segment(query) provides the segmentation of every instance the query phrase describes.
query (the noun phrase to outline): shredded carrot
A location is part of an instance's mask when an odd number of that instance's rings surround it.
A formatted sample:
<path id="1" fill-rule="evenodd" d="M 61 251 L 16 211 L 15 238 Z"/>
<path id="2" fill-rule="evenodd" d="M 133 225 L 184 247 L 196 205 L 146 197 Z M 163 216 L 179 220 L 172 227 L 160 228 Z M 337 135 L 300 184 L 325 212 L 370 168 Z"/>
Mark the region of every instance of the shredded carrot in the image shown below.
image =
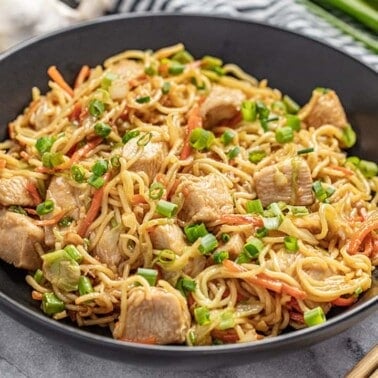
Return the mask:
<path id="1" fill-rule="evenodd" d="M 213 329 L 211 332 L 211 336 L 216 339 L 218 339 L 226 343 L 236 343 L 239 339 L 237 332 L 233 329 L 221 330 Z"/>
<path id="2" fill-rule="evenodd" d="M 75 81 L 74 88 L 78 88 L 81 84 L 82 85 L 89 75 L 90 73 L 90 67 L 87 65 L 83 65 L 77 76 Z"/>
<path id="3" fill-rule="evenodd" d="M 360 248 L 364 240 L 367 236 L 370 233 L 378 229 L 378 217 L 372 217 L 367 220 L 361 227 L 352 237 L 349 244 L 348 250 L 349 254 L 353 255 L 359 253 Z"/>
<path id="4" fill-rule="evenodd" d="M 171 198 L 171 196 L 175 193 L 180 182 L 178 179 L 175 179 L 175 180 L 169 192 L 168 194 L 167 192 L 167 197 L 170 198 Z"/>
<path id="5" fill-rule="evenodd" d="M 68 118 L 70 122 L 74 122 L 74 121 L 78 122 L 80 121 L 80 117 L 82 110 L 82 104 L 79 102 L 77 102 L 74 106 L 72 111 L 69 115 Z"/>
<path id="6" fill-rule="evenodd" d="M 356 302 L 357 298 L 353 296 L 346 298 L 340 297 L 330 302 L 335 306 L 344 307 L 350 306 Z"/>
<path id="7" fill-rule="evenodd" d="M 190 156 L 192 148 L 191 147 L 189 141 L 190 143 L 190 135 L 192 131 L 196 128 L 198 128 L 202 127 L 203 120 L 200 114 L 200 109 L 198 104 L 197 103 L 190 111 L 188 115 L 188 123 L 187 123 L 185 136 L 183 149 L 182 149 L 180 157 L 181 160 L 185 160 Z"/>
<path id="8" fill-rule="evenodd" d="M 57 66 L 50 66 L 47 71 L 48 74 L 51 79 L 57 84 L 72 97 L 73 97 L 74 93 L 73 90 L 67 83 L 64 79 L 63 77 L 56 67 Z"/>
<path id="9" fill-rule="evenodd" d="M 6 166 L 6 160 L 4 159 L 0 159 L 0 169 L 4 169 Z"/>
<path id="10" fill-rule="evenodd" d="M 347 168 L 334 165 L 331 165 L 328 167 L 334 170 L 339 171 L 343 173 L 348 176 L 353 175 L 354 173 L 353 171 Z"/>
<path id="11" fill-rule="evenodd" d="M 34 220 L 33 223 L 38 226 L 49 226 L 57 224 L 63 217 L 64 216 L 66 211 L 64 210 L 60 212 L 48 219 L 38 220 Z"/>
<path id="12" fill-rule="evenodd" d="M 39 292 L 35 290 L 33 290 L 32 293 L 32 299 L 40 301 L 42 300 L 42 294 Z"/>
<path id="13" fill-rule="evenodd" d="M 307 294 L 302 290 L 295 287 L 289 285 L 283 282 L 282 285 L 282 292 L 289 295 L 294 298 L 303 300 L 307 298 Z"/>
<path id="14" fill-rule="evenodd" d="M 22 151 L 21 150 L 20 155 L 24 160 L 28 160 L 30 157 L 30 156 L 26 151 Z"/>
<path id="15" fill-rule="evenodd" d="M 87 234 L 88 229 L 94 220 L 97 216 L 100 209 L 104 192 L 104 190 L 105 184 L 103 186 L 95 191 L 90 207 L 87 213 L 85 218 L 83 219 L 79 225 L 78 230 L 77 232 L 79 236 L 83 237 Z M 110 174 L 109 172 L 104 175 L 105 183 L 108 182 L 110 178 Z"/>
<path id="16" fill-rule="evenodd" d="M 237 214 L 223 214 L 225 215 L 221 215 L 220 220 L 222 224 L 235 225 L 251 224 L 256 227 L 262 227 L 263 225 L 263 221 L 260 217 L 256 217 L 247 215 Z"/>
<path id="17" fill-rule="evenodd" d="M 147 202 L 143 195 L 139 194 L 134 194 L 131 200 L 131 201 L 133 205 L 144 204 L 148 203 Z"/>
<path id="18" fill-rule="evenodd" d="M 155 336 L 150 336 L 148 337 L 141 338 L 135 339 L 131 339 L 126 337 L 122 337 L 118 340 L 129 342 L 141 344 L 153 345 L 157 344 L 157 341 Z"/>
<path id="19" fill-rule="evenodd" d="M 41 203 L 42 201 L 42 199 L 34 182 L 30 182 L 30 181 L 26 184 L 26 188 L 33 201 L 34 205 L 37 205 Z"/>

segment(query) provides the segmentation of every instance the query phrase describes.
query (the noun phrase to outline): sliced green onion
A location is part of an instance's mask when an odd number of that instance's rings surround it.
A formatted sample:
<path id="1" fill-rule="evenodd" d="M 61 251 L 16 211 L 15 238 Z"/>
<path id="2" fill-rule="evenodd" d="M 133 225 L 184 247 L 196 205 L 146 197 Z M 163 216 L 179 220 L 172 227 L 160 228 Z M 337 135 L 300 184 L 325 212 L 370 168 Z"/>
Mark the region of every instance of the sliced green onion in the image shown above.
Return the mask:
<path id="1" fill-rule="evenodd" d="M 224 242 L 228 242 L 230 240 L 231 236 L 227 233 L 222 233 L 221 236 L 221 240 Z"/>
<path id="2" fill-rule="evenodd" d="M 138 130 L 129 130 L 131 131 L 127 131 L 122 138 L 122 142 L 125 144 L 130 140 L 140 135 L 140 131 Z"/>
<path id="3" fill-rule="evenodd" d="M 174 216 L 178 208 L 178 205 L 174 203 L 166 201 L 167 200 L 159 200 L 159 201 L 157 204 L 156 209 L 157 213 L 161 215 L 166 217 L 170 217 Z"/>
<path id="4" fill-rule="evenodd" d="M 355 131 L 352 129 L 351 125 L 348 124 L 345 128 L 342 129 L 342 135 L 341 140 L 343 147 L 348 148 L 352 147 L 356 142 L 356 138 L 357 139 Z"/>
<path id="5" fill-rule="evenodd" d="M 173 60 L 169 66 L 168 71 L 168 72 L 173 75 L 178 75 L 184 72 L 185 66 L 182 64 L 178 62 L 174 61 Z"/>
<path id="6" fill-rule="evenodd" d="M 295 131 L 299 131 L 301 127 L 301 122 L 298 116 L 297 115 L 287 114 L 286 117 L 286 126 L 290 127 Z"/>
<path id="7" fill-rule="evenodd" d="M 168 94 L 169 92 L 171 87 L 171 83 L 169 82 L 164 82 L 164 83 L 162 87 L 162 93 L 164 94 Z"/>
<path id="8" fill-rule="evenodd" d="M 187 297 L 189 293 L 194 291 L 196 287 L 196 282 L 190 278 L 182 277 L 177 281 L 176 285 L 176 289 L 177 289 L 182 293 L 184 297 Z"/>
<path id="9" fill-rule="evenodd" d="M 287 113 L 293 114 L 297 114 L 299 111 L 300 110 L 300 106 L 290 97 L 288 95 L 284 95 L 283 98 L 283 103 L 284 103 L 286 107 Z"/>
<path id="10" fill-rule="evenodd" d="M 251 262 L 252 259 L 251 258 L 247 252 L 243 250 L 236 259 L 235 262 L 238 264 L 248 263 Z"/>
<path id="11" fill-rule="evenodd" d="M 268 125 L 270 112 L 266 105 L 262 102 L 261 101 L 257 101 L 256 104 L 256 108 L 258 116 L 261 126 L 266 133 L 268 130 Z"/>
<path id="12" fill-rule="evenodd" d="M 359 287 L 355 290 L 354 294 L 357 298 L 363 291 L 364 290 L 360 287 Z"/>
<path id="13" fill-rule="evenodd" d="M 204 223 L 199 223 L 201 224 L 196 224 L 185 226 L 184 231 L 185 234 L 187 238 L 190 243 L 194 243 L 197 239 L 204 236 L 208 234 L 208 232 Z"/>
<path id="14" fill-rule="evenodd" d="M 205 307 L 201 306 L 194 309 L 194 315 L 196 322 L 200 325 L 206 325 L 210 323 L 210 314 L 209 310 Z"/>
<path id="15" fill-rule="evenodd" d="M 301 149 L 296 152 L 298 153 L 296 154 L 301 155 L 314 152 L 314 148 L 312 147 L 309 148 Z"/>
<path id="16" fill-rule="evenodd" d="M 296 237 L 290 236 L 285 236 L 284 239 L 284 243 L 285 249 L 289 252 L 297 252 L 299 247 L 298 246 L 298 240 Z"/>
<path id="17" fill-rule="evenodd" d="M 201 66 L 206 69 L 210 69 L 215 67 L 219 67 L 223 65 L 223 63 L 221 59 L 212 56 L 206 55 L 201 60 Z"/>
<path id="18" fill-rule="evenodd" d="M 378 175 L 378 165 L 374 162 L 365 160 L 361 160 L 358 165 L 358 167 L 359 169 L 366 178 L 372 178 Z"/>
<path id="19" fill-rule="evenodd" d="M 201 241 L 199 246 L 199 250 L 201 253 L 202 254 L 207 254 L 213 251 L 218 245 L 217 239 L 216 238 L 213 234 L 209 233 L 207 234 L 201 238 Z"/>
<path id="20" fill-rule="evenodd" d="M 42 311 L 48 315 L 53 315 L 57 313 L 62 312 L 65 308 L 65 303 L 61 300 L 53 293 L 49 292 L 50 293 L 44 293 L 42 296 Z"/>
<path id="21" fill-rule="evenodd" d="M 281 218 L 277 216 L 275 217 L 263 217 L 262 220 L 263 218 L 264 227 L 269 230 L 277 230 L 279 227 L 281 223 Z"/>
<path id="22" fill-rule="evenodd" d="M 360 158 L 356 156 L 349 156 L 346 160 L 347 163 L 351 163 L 352 164 L 356 167 L 358 167 L 358 166 L 360 162 Z"/>
<path id="23" fill-rule="evenodd" d="M 157 261 L 161 264 L 163 265 L 172 263 L 176 259 L 176 255 L 174 251 L 167 249 L 163 249 L 165 250 L 161 250 L 158 256 Z"/>
<path id="24" fill-rule="evenodd" d="M 260 199 L 255 199 L 253 200 L 248 200 L 246 203 L 246 209 L 247 213 L 251 213 L 262 214 L 264 210 Z"/>
<path id="25" fill-rule="evenodd" d="M 330 89 L 328 88 L 320 87 L 316 87 L 314 90 L 314 91 L 322 94 L 326 94 L 329 93 Z"/>
<path id="26" fill-rule="evenodd" d="M 147 67 L 146 66 L 144 72 L 149 76 L 153 76 L 157 74 L 157 70 L 152 66 L 151 65 Z"/>
<path id="27" fill-rule="evenodd" d="M 192 62 L 194 59 L 192 55 L 187 51 L 186 50 L 182 50 L 173 55 L 171 59 L 174 61 L 176 61 L 182 64 L 186 64 Z"/>
<path id="28" fill-rule="evenodd" d="M 239 154 L 240 152 L 240 148 L 237 146 L 235 146 L 235 147 L 228 151 L 227 154 L 228 158 L 231 160 L 235 159 Z"/>
<path id="29" fill-rule="evenodd" d="M 322 324 L 326 321 L 326 318 L 322 308 L 319 306 L 315 308 L 304 312 L 304 320 L 305 324 L 309 327 Z"/>
<path id="30" fill-rule="evenodd" d="M 280 204 L 283 204 L 283 202 L 277 203 L 278 202 L 274 202 L 270 204 L 268 208 L 268 211 L 271 211 L 274 215 L 278 217 L 282 220 L 284 216 L 281 209 Z M 287 206 L 285 205 L 284 205 L 285 207 Z"/>
<path id="31" fill-rule="evenodd" d="M 112 130 L 110 126 L 107 124 L 103 122 L 99 122 L 95 124 L 94 129 L 95 134 L 104 138 L 105 138 L 110 134 Z"/>
<path id="32" fill-rule="evenodd" d="M 220 138 L 221 142 L 226 146 L 230 144 L 233 140 L 236 134 L 232 131 L 230 130 L 226 130 L 222 135 Z"/>
<path id="33" fill-rule="evenodd" d="M 191 329 L 188 333 L 187 337 L 188 343 L 188 344 L 193 346 L 196 345 L 197 341 L 197 337 L 195 332 L 192 330 Z"/>
<path id="34" fill-rule="evenodd" d="M 66 251 L 69 256 L 75 261 L 80 264 L 82 262 L 83 258 L 82 254 L 79 251 L 74 245 L 68 245 L 64 247 L 64 251 Z"/>
<path id="35" fill-rule="evenodd" d="M 105 109 L 105 104 L 101 101 L 97 99 L 94 99 L 90 101 L 89 106 L 89 113 L 93 116 L 97 118 L 98 118 L 104 113 Z"/>
<path id="36" fill-rule="evenodd" d="M 110 162 L 113 168 L 116 168 L 120 167 L 121 163 L 120 165 L 120 157 L 121 157 L 118 153 L 117 155 L 113 155 L 110 160 Z"/>
<path id="37" fill-rule="evenodd" d="M 156 284 L 158 273 L 158 271 L 154 269 L 142 268 L 138 268 L 136 274 L 141 276 L 146 279 L 151 286 L 155 286 Z"/>
<path id="38" fill-rule="evenodd" d="M 151 141 L 152 137 L 152 135 L 151 131 L 140 136 L 137 141 L 137 145 L 141 147 L 145 146 Z"/>
<path id="39" fill-rule="evenodd" d="M 24 208 L 18 205 L 12 205 L 8 207 L 8 211 L 10 211 L 18 214 L 27 215 L 27 213 L 24 209 Z"/>
<path id="40" fill-rule="evenodd" d="M 331 187 L 329 187 L 326 189 L 325 189 L 320 181 L 315 181 L 312 186 L 312 190 L 314 191 L 315 195 L 316 198 L 321 202 L 325 202 L 335 191 L 335 189 Z"/>
<path id="41" fill-rule="evenodd" d="M 33 277 L 35 281 L 39 284 L 43 283 L 44 277 L 42 270 L 38 269 L 37 269 L 34 274 Z"/>
<path id="42" fill-rule="evenodd" d="M 286 113 L 286 108 L 285 104 L 281 101 L 274 101 L 271 106 L 271 108 L 273 112 L 278 114 L 282 114 Z"/>
<path id="43" fill-rule="evenodd" d="M 164 186 L 159 182 L 155 182 L 153 183 L 152 183 L 149 189 L 149 198 L 154 200 L 161 199 L 162 195 L 163 197 L 164 190 Z"/>
<path id="44" fill-rule="evenodd" d="M 38 151 L 40 155 L 42 155 L 46 152 L 49 152 L 51 148 L 55 141 L 55 138 L 50 136 L 45 136 L 38 139 L 37 140 L 35 146 Z"/>
<path id="45" fill-rule="evenodd" d="M 89 278 L 85 276 L 80 276 L 78 286 L 79 293 L 81 296 L 84 295 L 92 293 L 94 290 L 91 282 Z"/>
<path id="46" fill-rule="evenodd" d="M 292 128 L 287 126 L 279 128 L 278 128 L 275 133 L 275 137 L 277 142 L 280 143 L 285 143 L 292 142 L 294 138 L 294 133 Z"/>
<path id="47" fill-rule="evenodd" d="M 51 168 L 55 167 L 63 163 L 64 161 L 63 154 L 60 152 L 45 152 L 42 157 L 42 163 L 44 167 Z"/>
<path id="48" fill-rule="evenodd" d="M 325 189 L 327 194 L 327 198 L 331 197 L 334 193 L 335 193 L 336 189 L 332 187 L 328 187 Z"/>
<path id="49" fill-rule="evenodd" d="M 36 211 L 38 215 L 45 215 L 51 213 L 54 209 L 54 202 L 51 200 L 46 200 L 46 201 L 41 203 L 36 207 Z"/>
<path id="50" fill-rule="evenodd" d="M 101 188 L 105 183 L 105 179 L 102 177 L 94 174 L 90 176 L 87 181 L 89 185 L 90 185 L 97 189 Z"/>
<path id="51" fill-rule="evenodd" d="M 224 76 L 225 75 L 225 71 L 223 67 L 217 67 L 219 66 L 211 68 L 209 69 L 214 72 L 218 75 L 220 76 Z"/>
<path id="52" fill-rule="evenodd" d="M 213 259 L 216 264 L 220 264 L 225 260 L 229 258 L 229 252 L 227 251 L 218 251 L 213 254 Z"/>
<path id="53" fill-rule="evenodd" d="M 260 239 L 256 238 L 252 238 L 248 240 L 248 241 L 243 247 L 243 251 L 247 253 L 250 258 L 257 258 L 260 253 L 263 249 L 264 248 L 264 244 Z"/>
<path id="54" fill-rule="evenodd" d="M 196 78 L 194 77 L 192 77 L 191 80 L 192 84 L 195 85 L 195 86 L 198 90 L 202 90 L 206 89 L 205 81 L 204 83 L 202 80 L 202 83 L 198 82 Z"/>
<path id="55" fill-rule="evenodd" d="M 59 227 L 60 226 L 63 227 L 67 227 L 75 220 L 72 217 L 68 216 L 64 217 L 58 222 Z"/>
<path id="56" fill-rule="evenodd" d="M 235 322 L 234 315 L 232 311 L 229 310 L 224 312 L 220 315 L 220 321 L 218 327 L 220 330 L 224 330 L 232 328 L 235 326 Z"/>
<path id="57" fill-rule="evenodd" d="M 244 121 L 251 122 L 252 122 L 256 120 L 257 111 L 256 106 L 256 102 L 247 100 L 242 102 L 241 110 L 242 116 Z"/>
<path id="58" fill-rule="evenodd" d="M 107 72 L 102 79 L 101 84 L 101 88 L 105 90 L 108 90 L 112 84 L 112 82 L 119 77 L 115 74 L 111 72 Z"/>
<path id="59" fill-rule="evenodd" d="M 262 159 L 266 157 L 266 152 L 263 150 L 254 150 L 249 153 L 249 157 L 248 158 L 251 163 L 255 164 L 259 163 Z"/>
<path id="60" fill-rule="evenodd" d="M 268 234 L 268 229 L 264 227 L 263 227 L 256 229 L 255 234 L 256 237 L 261 239 L 262 238 L 267 236 Z"/>
<path id="61" fill-rule="evenodd" d="M 108 169 L 108 163 L 106 160 L 102 159 L 99 160 L 98 159 L 92 167 L 91 170 L 96 176 L 101 176 L 106 173 L 106 172 Z"/>
<path id="62" fill-rule="evenodd" d="M 200 128 L 196 128 L 191 132 L 189 141 L 191 146 L 197 150 L 201 151 L 210 147 L 212 144 L 215 138 L 214 134 L 210 131 Z"/>
<path id="63" fill-rule="evenodd" d="M 151 99 L 150 96 L 142 96 L 144 97 L 139 97 L 135 99 L 136 102 L 140 104 L 142 104 L 150 102 Z"/>
<path id="64" fill-rule="evenodd" d="M 80 183 L 84 182 L 85 176 L 85 172 L 84 168 L 79 165 L 72 165 L 71 170 L 71 175 L 74 180 L 79 183 Z"/>
<path id="65" fill-rule="evenodd" d="M 290 213 L 294 215 L 295 216 L 301 216 L 309 214 L 309 210 L 304 206 L 287 206 L 288 210 L 289 208 Z"/>

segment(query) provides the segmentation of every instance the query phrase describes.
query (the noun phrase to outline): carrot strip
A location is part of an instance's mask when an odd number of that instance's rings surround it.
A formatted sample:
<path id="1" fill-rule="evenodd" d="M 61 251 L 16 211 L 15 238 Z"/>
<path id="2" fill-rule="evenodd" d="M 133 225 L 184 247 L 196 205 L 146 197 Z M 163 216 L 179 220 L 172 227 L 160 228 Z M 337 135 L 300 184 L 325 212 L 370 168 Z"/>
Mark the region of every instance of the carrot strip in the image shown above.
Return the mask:
<path id="1" fill-rule="evenodd" d="M 354 173 L 353 171 L 347 168 L 334 165 L 331 165 L 328 167 L 334 170 L 339 171 L 343 173 L 348 176 L 353 175 Z"/>
<path id="2" fill-rule="evenodd" d="M 348 250 L 349 254 L 353 255 L 359 252 L 360 247 L 367 235 L 373 231 L 378 229 L 378 217 L 372 217 L 365 222 L 359 230 L 359 231 L 354 234 L 351 239 L 349 245 Z"/>
<path id="3" fill-rule="evenodd" d="M 79 236 L 84 237 L 86 234 L 88 229 L 94 220 L 97 216 L 100 209 L 104 192 L 104 190 L 105 184 L 103 186 L 95 191 L 90 207 L 87 213 L 85 218 L 80 222 L 77 232 Z M 110 174 L 109 172 L 104 175 L 105 183 L 108 182 L 110 178 Z"/>
<path id="4" fill-rule="evenodd" d="M 90 67 L 87 65 L 83 65 L 76 78 L 74 86 L 75 89 L 82 85 L 85 80 L 86 80 L 90 73 Z"/>
<path id="5" fill-rule="evenodd" d="M 42 300 L 42 294 L 39 292 L 35 290 L 33 290 L 32 293 L 32 299 L 40 301 Z"/>
<path id="6" fill-rule="evenodd" d="M 29 181 L 26 186 L 26 188 L 34 203 L 36 205 L 40 204 L 42 201 L 42 199 L 35 184 L 34 183 Z"/>
<path id="7" fill-rule="evenodd" d="M 74 107 L 72 111 L 69 115 L 68 118 L 70 121 L 70 122 L 74 122 L 74 121 L 78 122 L 80 121 L 80 117 L 82 110 L 82 106 L 80 102 L 77 102 L 74 106 Z"/>
<path id="8" fill-rule="evenodd" d="M 150 336 L 148 337 L 140 338 L 136 339 L 132 339 L 125 337 L 119 338 L 119 340 L 129 342 L 142 344 L 153 345 L 157 344 L 157 341 L 155 336 Z"/>
<path id="9" fill-rule="evenodd" d="M 263 225 L 263 220 L 259 217 L 255 217 L 246 215 L 238 214 L 223 214 L 225 215 L 221 215 L 220 220 L 223 224 L 234 225 L 238 225 L 251 224 L 255 226 L 256 227 L 262 227 Z"/>
<path id="10" fill-rule="evenodd" d="M 183 148 L 181 152 L 180 158 L 181 160 L 185 160 L 190 156 L 192 149 L 190 145 L 190 135 L 192 131 L 196 128 L 198 128 L 202 127 L 203 120 L 200 114 L 200 109 L 197 103 L 190 111 L 188 115 L 188 122 L 187 124 L 185 136 Z"/>
<path id="11" fill-rule="evenodd" d="M 56 67 L 57 66 L 50 66 L 47 71 L 48 74 L 51 79 L 57 84 L 72 97 L 73 97 L 74 93 L 73 89 L 70 87 Z"/>
<path id="12" fill-rule="evenodd" d="M 352 296 L 348 298 L 346 298 L 340 297 L 330 302 L 335 306 L 344 307 L 350 306 L 356 302 L 357 298 L 353 296 Z"/>
<path id="13" fill-rule="evenodd" d="M 0 159 L 0 169 L 4 169 L 6 166 L 6 160 L 4 159 Z"/>
<path id="14" fill-rule="evenodd" d="M 218 339 L 226 343 L 236 343 L 239 339 L 239 338 L 235 330 L 233 329 L 221 330 L 213 329 L 211 332 L 211 336 L 216 339 Z"/>
<path id="15" fill-rule="evenodd" d="M 52 217 L 48 219 L 38 220 L 34 220 L 33 223 L 38 226 L 49 226 L 57 224 L 63 217 L 65 215 L 65 211 L 64 210 L 56 214 Z"/>
<path id="16" fill-rule="evenodd" d="M 289 285 L 283 282 L 282 285 L 282 292 L 289 295 L 294 298 L 303 300 L 307 298 L 307 293 L 302 290 L 295 287 Z"/>
<path id="17" fill-rule="evenodd" d="M 134 194 L 131 200 L 132 204 L 136 205 L 139 204 L 146 204 L 147 202 L 143 195 L 139 194 L 135 194 L 135 196 Z"/>

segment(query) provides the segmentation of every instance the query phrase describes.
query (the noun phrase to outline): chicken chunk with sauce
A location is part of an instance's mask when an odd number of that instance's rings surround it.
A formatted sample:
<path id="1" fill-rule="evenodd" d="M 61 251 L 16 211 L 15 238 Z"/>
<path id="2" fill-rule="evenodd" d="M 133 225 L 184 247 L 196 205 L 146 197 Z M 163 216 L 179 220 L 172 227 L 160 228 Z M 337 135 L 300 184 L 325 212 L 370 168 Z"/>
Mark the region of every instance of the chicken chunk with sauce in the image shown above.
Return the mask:
<path id="1" fill-rule="evenodd" d="M 309 167 L 304 159 L 294 158 L 266 167 L 255 173 L 254 177 L 257 195 L 264 207 L 274 202 L 282 201 L 290 205 L 311 205 L 314 201 L 312 190 L 312 179 Z"/>
<path id="2" fill-rule="evenodd" d="M 41 266 L 41 260 L 35 248 L 35 243 L 43 243 L 44 237 L 44 233 L 42 228 L 35 225 L 29 217 L 27 216 L 11 212 L 4 210 L 0 210 L 0 238 L 1 242 L 0 247 L 0 258 L 17 267 L 30 270 L 35 270 Z"/>
<path id="3" fill-rule="evenodd" d="M 124 339 L 136 342 L 145 342 L 150 341 L 157 344 L 178 344 L 185 342 L 185 336 L 190 325 L 190 315 L 187 307 L 184 301 L 180 301 L 177 296 L 161 288 L 155 287 L 151 287 L 151 296 L 149 297 L 143 289 L 137 287 L 131 290 L 127 302 L 127 308 L 126 325 L 124 333 Z"/>
<path id="4" fill-rule="evenodd" d="M 21 176 L 16 176 L 9 178 L 0 178 L 0 204 L 4 206 L 14 205 L 27 206 L 36 206 L 35 200 L 30 193 L 28 189 L 28 185 L 30 184 L 30 180 L 25 177 Z"/>
<path id="5" fill-rule="evenodd" d="M 216 125 L 222 121 L 231 119 L 238 114 L 242 102 L 245 98 L 245 95 L 239 89 L 227 88 L 219 86 L 214 86 L 209 94 L 201 105 L 200 110 L 200 114 L 204 121 L 204 128 L 210 128 Z"/>
<path id="6" fill-rule="evenodd" d="M 150 234 L 152 244 L 155 249 L 169 249 L 179 254 L 181 254 L 183 250 L 187 245 L 186 244 L 184 235 L 181 229 L 178 225 L 174 224 L 168 224 L 164 225 L 161 225 L 154 227 Z"/>

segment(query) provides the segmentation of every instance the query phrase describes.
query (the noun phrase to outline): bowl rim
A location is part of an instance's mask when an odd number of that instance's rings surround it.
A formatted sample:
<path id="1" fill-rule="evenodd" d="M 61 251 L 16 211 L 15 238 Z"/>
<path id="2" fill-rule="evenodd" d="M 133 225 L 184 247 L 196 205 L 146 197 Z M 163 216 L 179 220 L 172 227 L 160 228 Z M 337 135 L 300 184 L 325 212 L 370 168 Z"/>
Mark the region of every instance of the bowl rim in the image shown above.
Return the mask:
<path id="1" fill-rule="evenodd" d="M 257 342 L 251 342 L 232 344 L 189 347 L 185 345 L 155 345 L 141 344 L 117 340 L 81 329 L 76 325 L 70 325 L 54 320 L 23 305 L 0 291 L 0 303 L 8 314 L 14 314 L 20 319 L 30 319 L 34 325 L 43 326 L 45 330 L 54 331 L 63 336 L 68 336 L 74 340 L 90 343 L 95 346 L 104 347 L 126 351 L 147 352 L 171 355 L 173 353 L 182 357 L 199 355 L 203 353 L 210 354 L 249 352 L 261 352 L 282 346 L 295 343 L 319 333 L 324 333 L 334 328 L 336 324 L 344 323 L 356 317 L 371 313 L 374 307 L 378 305 L 378 296 L 369 299 L 361 304 L 357 304 L 353 307 L 335 316 L 318 326 L 296 330 L 273 337 L 268 337 Z M 158 12 L 154 13 L 144 12 L 126 13 L 105 16 L 72 25 L 41 35 L 32 37 L 13 46 L 0 53 L 0 63 L 17 52 L 47 39 L 53 39 L 57 36 L 100 24 L 130 19 L 157 18 L 196 18 L 229 21 L 237 23 L 253 24 L 263 28 L 273 29 L 279 32 L 287 33 L 301 39 L 308 40 L 332 50 L 346 58 L 351 60 L 376 74 L 373 68 L 354 57 L 349 55 L 341 49 L 320 40 L 283 27 L 279 27 L 265 22 L 252 20 L 244 15 L 232 16 L 203 14 L 194 12 L 182 13 L 174 12 L 170 13 Z"/>

